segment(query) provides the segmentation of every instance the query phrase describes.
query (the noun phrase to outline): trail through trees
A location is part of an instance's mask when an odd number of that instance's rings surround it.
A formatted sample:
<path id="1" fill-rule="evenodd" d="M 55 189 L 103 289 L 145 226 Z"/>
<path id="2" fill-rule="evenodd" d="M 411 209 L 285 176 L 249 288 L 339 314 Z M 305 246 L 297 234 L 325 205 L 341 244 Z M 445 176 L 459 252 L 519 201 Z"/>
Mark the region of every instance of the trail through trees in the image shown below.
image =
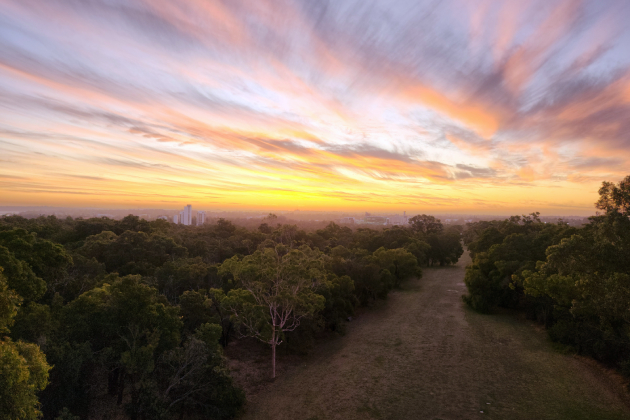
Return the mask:
<path id="1" fill-rule="evenodd" d="M 318 347 L 303 365 L 289 370 L 252 401 L 244 419 L 473 419 L 480 418 L 503 419 L 630 419 L 630 410 L 602 372 L 572 355 L 564 355 L 554 351 L 546 333 L 529 322 L 517 319 L 511 314 L 487 316 L 473 312 L 462 303 L 460 296 L 465 293 L 464 268 L 471 261 L 466 253 L 456 266 L 426 269 L 423 279 L 405 282 L 401 290 L 393 292 L 381 307 L 368 311 L 350 324 L 346 336 Z"/>

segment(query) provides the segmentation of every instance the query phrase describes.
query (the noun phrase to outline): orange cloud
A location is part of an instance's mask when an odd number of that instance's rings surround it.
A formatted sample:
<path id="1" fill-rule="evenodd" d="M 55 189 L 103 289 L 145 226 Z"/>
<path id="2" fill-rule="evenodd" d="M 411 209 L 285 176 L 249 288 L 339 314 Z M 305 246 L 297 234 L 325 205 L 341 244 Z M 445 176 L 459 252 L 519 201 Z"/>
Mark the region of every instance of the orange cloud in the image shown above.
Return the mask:
<path id="1" fill-rule="evenodd" d="M 536 206 L 590 210 L 598 181 L 621 174 L 628 166 L 630 99 L 630 59 L 611 42 L 625 30 L 611 9 L 597 14 L 581 2 L 555 1 L 536 3 L 490 0 L 474 3 L 448 0 L 431 11 L 398 3 L 330 2 L 326 8 L 316 2 L 299 3 L 290 1 L 233 2 L 129 0 L 126 6 L 49 3 L 37 10 L 6 0 L 2 18 L 8 21 L 0 65 L 0 195 L 5 203 L 56 203 L 97 204 L 194 199 L 214 205 L 273 206 L 307 205 L 316 208 L 360 208 L 364 204 L 384 209 L 433 207 L 455 211 Z M 523 199 L 522 187 L 542 198 L 536 202 Z M 613 61 L 620 67 L 607 71 Z"/>

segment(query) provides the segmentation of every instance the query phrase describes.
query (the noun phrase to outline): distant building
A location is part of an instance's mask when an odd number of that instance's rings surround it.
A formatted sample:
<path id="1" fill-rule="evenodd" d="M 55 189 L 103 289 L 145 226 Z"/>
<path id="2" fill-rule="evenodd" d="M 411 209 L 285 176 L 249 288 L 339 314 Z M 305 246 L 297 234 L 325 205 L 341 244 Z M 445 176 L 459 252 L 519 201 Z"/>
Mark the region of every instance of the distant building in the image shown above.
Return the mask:
<path id="1" fill-rule="evenodd" d="M 340 220 L 340 224 L 355 224 L 356 222 L 354 218 L 352 217 L 345 217 Z"/>
<path id="2" fill-rule="evenodd" d="M 179 224 L 179 217 L 181 217 L 177 214 L 173 216 L 173 223 L 175 224 Z"/>
<path id="3" fill-rule="evenodd" d="M 389 219 L 384 217 L 378 216 L 366 216 L 364 220 L 365 225 L 366 224 L 385 225 L 389 223 Z"/>
<path id="4" fill-rule="evenodd" d="M 188 226 L 192 225 L 192 209 L 191 205 L 187 205 L 184 209 L 185 210 L 180 211 L 178 216 L 176 215 L 173 220 L 175 224 L 176 223 L 182 224 Z M 178 223 L 176 220 L 175 222 L 175 217 L 178 217 Z"/>
<path id="5" fill-rule="evenodd" d="M 192 225 L 192 208 L 190 204 L 183 208 L 185 209 L 179 213 L 179 223 L 188 226 Z"/>
<path id="6" fill-rule="evenodd" d="M 205 211 L 198 211 L 197 213 L 197 217 L 196 222 L 197 226 L 202 226 L 205 222 L 206 218 L 206 214 Z"/>
<path id="7" fill-rule="evenodd" d="M 168 216 L 159 216 L 158 215 L 157 220 L 168 220 Z"/>
<path id="8" fill-rule="evenodd" d="M 395 215 L 390 217 L 390 223 L 393 225 L 401 226 L 405 226 L 409 224 L 408 218 L 406 214 L 406 211 L 404 211 L 402 216 L 397 214 Z"/>

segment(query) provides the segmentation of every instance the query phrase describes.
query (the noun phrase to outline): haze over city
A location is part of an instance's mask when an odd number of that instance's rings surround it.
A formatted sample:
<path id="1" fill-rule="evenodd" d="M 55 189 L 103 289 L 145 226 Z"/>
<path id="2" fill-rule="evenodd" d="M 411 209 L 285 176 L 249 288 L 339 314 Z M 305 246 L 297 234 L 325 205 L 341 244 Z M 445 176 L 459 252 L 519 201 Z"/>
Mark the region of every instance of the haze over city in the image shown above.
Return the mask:
<path id="1" fill-rule="evenodd" d="M 425 213 L 516 214 L 538 211 L 548 215 L 592 215 L 601 181 L 619 181 L 630 166 L 630 36 L 627 1 L 346 1 L 324 2 L 290 1 L 2 1 L 0 10 L 0 205 L 178 209 L 191 202 L 197 209 L 359 211 Z"/>

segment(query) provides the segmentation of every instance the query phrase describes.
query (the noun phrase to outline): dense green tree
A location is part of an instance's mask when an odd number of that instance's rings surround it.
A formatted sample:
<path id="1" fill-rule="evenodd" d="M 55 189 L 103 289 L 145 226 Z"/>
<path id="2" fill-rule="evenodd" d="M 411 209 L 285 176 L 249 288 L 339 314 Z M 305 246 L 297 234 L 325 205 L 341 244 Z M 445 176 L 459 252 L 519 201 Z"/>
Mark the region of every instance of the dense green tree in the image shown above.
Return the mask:
<path id="1" fill-rule="evenodd" d="M 0 338 L 0 416 L 7 419 L 36 419 L 40 417 L 39 404 L 36 394 L 47 386 L 50 367 L 46 361 L 45 356 L 37 345 L 20 341 L 14 342 L 9 337 Z M 16 293 L 9 288 L 0 267 L 0 334 L 6 333 L 11 325 L 21 299 Z"/>
<path id="2" fill-rule="evenodd" d="M 84 245 L 76 251 L 88 258 L 94 258 L 105 265 L 107 272 L 117 272 L 121 275 L 136 274 L 147 276 L 153 275 L 156 269 L 168 261 L 176 258 L 185 257 L 187 253 L 187 249 L 179 245 L 171 238 L 159 233 L 151 234 L 127 230 L 119 236 L 112 232 L 105 232 L 86 238 Z"/>
<path id="3" fill-rule="evenodd" d="M 438 233 L 443 230 L 443 226 L 440 220 L 428 215 L 423 214 L 414 216 L 409 219 L 409 223 L 411 227 L 411 229 L 417 232 L 425 234 Z"/>
<path id="4" fill-rule="evenodd" d="M 323 280 L 325 275 L 323 257 L 321 253 L 304 246 L 299 249 L 289 250 L 286 246 L 279 245 L 274 249 L 268 248 L 262 251 L 257 251 L 253 254 L 242 259 L 233 258 L 224 262 L 220 268 L 220 272 L 230 273 L 242 288 L 231 290 L 228 294 L 228 303 L 236 319 L 245 333 L 270 345 L 272 349 L 272 378 L 275 378 L 276 368 L 276 347 L 283 342 L 283 333 L 294 330 L 299 326 L 302 319 L 311 317 L 324 308 L 325 298 L 315 292 L 318 283 Z"/>
<path id="5" fill-rule="evenodd" d="M 204 262 L 200 256 L 195 258 L 180 258 L 173 261 L 168 261 L 154 272 L 157 280 L 158 290 L 167 297 L 173 303 L 184 291 L 210 287 L 216 278 L 217 268 Z"/>
<path id="6" fill-rule="evenodd" d="M 431 233 L 427 235 L 426 240 L 429 246 L 426 252 L 426 257 L 428 262 L 431 266 L 438 264 L 441 266 L 455 264 L 459 259 L 463 253 L 463 248 L 461 244 L 461 235 L 456 231 L 450 229 L 437 233 Z"/>
<path id="7" fill-rule="evenodd" d="M 50 368 L 46 361 L 45 355 L 41 351 L 37 345 L 19 341 L 14 343 L 9 338 L 0 339 L 0 414 L 7 419 L 22 419 L 26 420 L 39 418 L 41 414 L 36 393 L 42 390 L 48 385 L 48 372 Z"/>
<path id="8" fill-rule="evenodd" d="M 540 260 L 534 269 L 523 272 L 522 277 L 516 277 L 515 281 L 522 284 L 525 293 L 537 301 L 546 302 L 545 315 L 552 338 L 607 363 L 614 364 L 630 374 L 630 278 L 630 259 L 626 258 L 630 250 L 630 220 L 627 215 L 630 204 L 630 176 L 616 184 L 605 182 L 599 192 L 601 197 L 595 205 L 606 214 L 591 218 L 591 223 L 574 235 L 563 239 L 556 244 L 547 248 L 545 257 Z"/>
<path id="9" fill-rule="evenodd" d="M 3 269 L 0 265 L 0 334 L 4 334 L 8 332 L 10 327 L 13 325 L 15 315 L 16 315 L 18 307 L 22 301 L 21 297 L 13 290 L 10 289 L 3 273 Z"/>
<path id="10" fill-rule="evenodd" d="M 519 307 L 546 325 L 552 339 L 622 370 L 626 375 L 630 374 L 630 259 L 630 176 L 616 184 L 604 181 L 596 207 L 605 213 L 590 218 L 590 223 L 580 229 L 569 228 L 564 224 L 542 224 L 537 212 L 527 216 L 514 216 L 502 222 L 485 222 L 482 229 L 475 229 L 475 225 L 468 225 L 474 232 L 465 235 L 471 250 L 475 250 L 473 264 L 467 269 L 466 282 L 469 292 L 465 299 L 475 309 L 488 312 L 496 305 Z"/>
<path id="11" fill-rule="evenodd" d="M 15 324 L 12 330 L 11 336 L 15 339 L 21 339 L 36 343 L 45 350 L 48 340 L 57 329 L 58 319 L 54 318 L 51 310 L 51 306 L 45 304 L 41 304 L 33 302 L 29 303 L 21 307 L 17 315 Z"/>
<path id="12" fill-rule="evenodd" d="M 213 288 L 208 290 L 208 296 L 213 312 L 212 322 L 213 322 L 221 326 L 221 335 L 219 341 L 223 347 L 226 347 L 232 337 L 234 330 L 234 322 L 233 324 L 230 308 L 226 305 L 228 304 L 227 297 L 224 291 L 220 289 Z"/>
<path id="13" fill-rule="evenodd" d="M 184 331 L 191 334 L 202 325 L 209 322 L 213 316 L 212 300 L 207 296 L 207 291 L 202 289 L 203 290 L 195 290 L 185 291 L 179 298 L 180 312 L 184 326 Z"/>
<path id="14" fill-rule="evenodd" d="M 535 268 L 537 262 L 545 258 L 545 250 L 571 233 L 572 229 L 565 226 L 538 223 L 530 228 L 526 225 L 520 224 L 520 233 L 512 233 L 504 237 L 501 243 L 492 245 L 488 250 L 476 254 L 472 264 L 467 270 L 465 280 L 469 292 L 463 299 L 479 312 L 490 312 L 495 306 L 516 307 L 521 303 L 523 296 L 523 289 L 519 283 L 512 280 L 519 278 L 525 270 L 531 270 Z M 506 225 L 508 232 L 512 230 L 509 221 Z M 481 235 L 479 240 L 484 240 L 487 236 Z"/>
<path id="15" fill-rule="evenodd" d="M 359 301 L 355 293 L 355 288 L 354 281 L 347 275 L 339 277 L 334 275 L 329 275 L 325 282 L 317 289 L 317 293 L 321 295 L 325 298 L 325 306 L 322 312 L 322 317 L 325 323 L 325 327 L 333 331 L 341 332 L 344 328 L 344 322 L 349 316 L 354 314 L 354 308 L 358 305 Z"/>
<path id="16" fill-rule="evenodd" d="M 157 290 L 141 282 L 140 276 L 126 276 L 85 293 L 64 308 L 63 323 L 66 327 L 69 341 L 74 343 L 89 342 L 92 351 L 100 354 L 100 362 L 110 370 L 110 393 L 117 393 L 121 404 L 125 385 L 129 384 L 132 404 L 138 403 L 141 385 L 147 378 L 154 368 L 156 358 L 162 353 L 176 347 L 180 340 L 181 321 L 176 307 L 170 306 L 163 296 L 158 295 Z"/>
<path id="17" fill-rule="evenodd" d="M 268 216 L 259 229 L 248 229 L 225 219 L 199 227 L 176 225 L 163 221 L 148 222 L 132 215 L 118 221 L 106 218 L 0 217 L 0 263 L 7 278 L 0 295 L 0 328 L 13 339 L 2 344 L 20 353 L 16 346 L 40 345 L 52 366 L 49 386 L 39 393 L 45 418 L 89 417 L 94 389 L 106 388 L 133 419 L 166 419 L 191 415 L 219 418 L 232 417 L 243 404 L 242 393 L 231 382 L 219 344 L 225 348 L 235 331 L 262 339 L 275 347 L 284 341 L 283 350 L 291 352 L 306 350 L 324 330 L 343 332 L 345 321 L 359 304 L 365 305 L 387 296 L 389 291 L 407 277 L 419 272 L 419 264 L 426 264 L 432 249 L 426 232 L 405 227 L 357 228 L 331 223 L 303 229 L 282 217 Z M 107 377 L 107 386 L 98 382 Z"/>
<path id="18" fill-rule="evenodd" d="M 224 347 L 226 347 L 234 331 L 234 327 L 232 319 L 232 313 L 226 305 L 226 293 L 221 289 L 201 289 L 193 291 L 187 291 L 182 294 L 179 299 L 180 311 L 184 324 L 184 329 L 185 333 L 190 334 L 202 325 L 206 323 L 218 324 L 221 328 L 219 343 Z"/>
<path id="19" fill-rule="evenodd" d="M 373 253 L 373 257 L 376 264 L 380 266 L 382 270 L 387 270 L 393 276 L 394 282 L 394 287 L 398 287 L 402 281 L 415 276 L 420 277 L 422 274 L 421 270 L 414 255 L 402 248 L 392 249 L 386 249 L 382 247 L 377 250 Z"/>
<path id="20" fill-rule="evenodd" d="M 17 259 L 9 249 L 0 245 L 0 264 L 4 269 L 4 273 L 7 280 L 8 287 L 16 292 L 22 298 L 27 302 L 39 300 L 46 292 L 46 282 L 35 274 L 27 262 Z"/>
<path id="21" fill-rule="evenodd" d="M 627 176 L 616 185 L 611 182 L 603 182 L 599 192 L 600 197 L 596 204 L 597 208 L 604 211 L 609 215 L 614 213 L 618 213 L 624 216 L 630 216 L 630 176 Z"/>
<path id="22" fill-rule="evenodd" d="M 204 323 L 196 330 L 183 345 L 166 353 L 161 357 L 157 372 L 164 377 L 166 385 L 160 396 L 162 401 L 163 411 L 170 413 L 180 413 L 180 416 L 187 412 L 196 412 L 209 418 L 218 419 L 232 418 L 239 412 L 245 402 L 244 393 L 234 385 L 226 367 L 226 362 L 218 343 L 222 328 L 217 324 Z M 157 416 L 150 416 L 151 420 Z"/>
<path id="23" fill-rule="evenodd" d="M 50 292 L 58 293 L 63 297 L 65 301 L 70 301 L 75 299 L 83 293 L 95 287 L 101 283 L 107 273 L 105 265 L 93 257 L 86 257 L 80 254 L 75 253 L 72 255 L 73 261 L 73 265 L 68 267 L 66 276 L 59 282 L 55 285 L 54 292 L 52 289 Z"/>
<path id="24" fill-rule="evenodd" d="M 30 233 L 23 229 L 14 229 L 6 231 L 0 231 L 0 245 L 6 247 L 12 252 L 16 259 L 26 262 L 35 274 L 37 276 L 43 279 L 49 284 L 53 284 L 64 277 L 66 267 L 72 264 L 72 259 L 62 245 L 46 240 L 38 239 L 36 233 Z"/>

